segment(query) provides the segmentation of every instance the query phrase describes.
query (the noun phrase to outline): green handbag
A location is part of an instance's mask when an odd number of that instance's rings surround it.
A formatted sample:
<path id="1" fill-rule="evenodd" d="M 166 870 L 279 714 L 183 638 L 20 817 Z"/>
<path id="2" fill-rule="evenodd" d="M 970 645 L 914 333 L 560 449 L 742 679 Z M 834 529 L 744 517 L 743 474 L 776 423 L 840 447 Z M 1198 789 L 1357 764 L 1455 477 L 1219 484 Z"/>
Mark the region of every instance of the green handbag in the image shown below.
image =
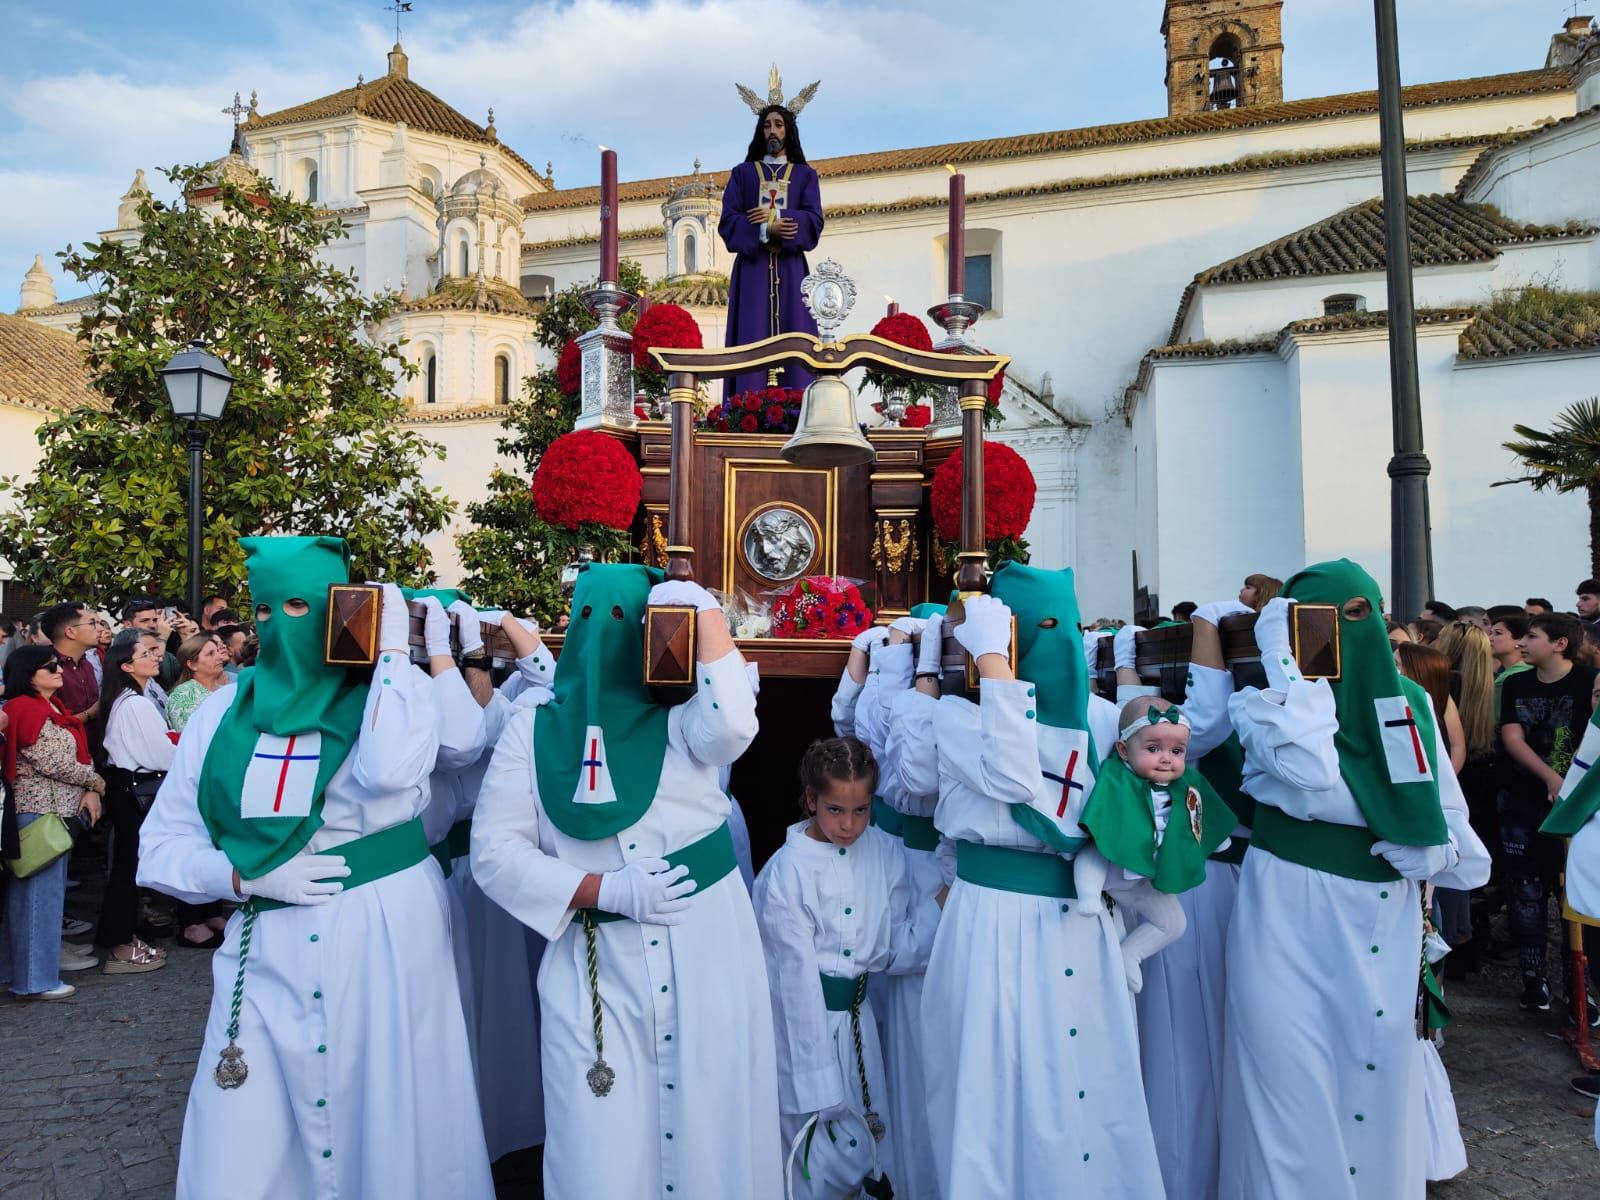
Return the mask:
<path id="1" fill-rule="evenodd" d="M 48 813 L 20 828 L 19 834 L 20 856 L 6 861 L 6 865 L 16 878 L 25 879 L 41 871 L 73 848 L 73 836 L 66 822 L 58 814 Z"/>

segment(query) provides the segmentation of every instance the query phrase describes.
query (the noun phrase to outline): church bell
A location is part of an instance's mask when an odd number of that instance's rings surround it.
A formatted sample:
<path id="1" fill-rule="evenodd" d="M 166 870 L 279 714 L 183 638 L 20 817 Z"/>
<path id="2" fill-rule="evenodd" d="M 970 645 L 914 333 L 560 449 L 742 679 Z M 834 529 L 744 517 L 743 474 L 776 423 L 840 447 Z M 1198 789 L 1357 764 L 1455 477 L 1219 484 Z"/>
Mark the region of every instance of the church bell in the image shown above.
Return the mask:
<path id="1" fill-rule="evenodd" d="M 796 430 L 780 451 L 782 458 L 796 465 L 818 467 L 844 467 L 870 463 L 875 457 L 875 450 L 863 434 L 857 421 L 852 389 L 837 375 L 818 376 L 806 389 Z"/>

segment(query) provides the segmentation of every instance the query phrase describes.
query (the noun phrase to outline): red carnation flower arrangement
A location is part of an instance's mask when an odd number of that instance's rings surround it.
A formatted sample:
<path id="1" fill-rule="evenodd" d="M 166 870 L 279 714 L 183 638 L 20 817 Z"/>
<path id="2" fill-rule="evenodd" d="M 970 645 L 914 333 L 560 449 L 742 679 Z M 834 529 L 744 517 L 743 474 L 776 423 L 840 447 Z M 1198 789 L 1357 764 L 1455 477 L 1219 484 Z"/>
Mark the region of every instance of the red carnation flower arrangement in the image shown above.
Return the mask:
<path id="1" fill-rule="evenodd" d="M 1027 559 L 1027 544 L 1022 537 L 1031 517 L 1036 497 L 1036 481 L 1025 460 L 1016 451 L 1000 443 L 985 441 L 983 458 L 985 538 L 992 559 L 996 562 L 1012 558 Z M 958 450 L 935 471 L 931 485 L 931 504 L 936 536 L 944 543 L 956 546 L 960 538 L 962 500 L 962 451 Z"/>
<path id="2" fill-rule="evenodd" d="M 668 390 L 667 375 L 658 369 L 649 353 L 652 348 L 679 349 L 698 349 L 703 347 L 702 331 L 691 314 L 681 306 L 668 303 L 653 304 L 638 317 L 632 331 L 635 385 L 638 391 L 654 402 L 666 400 Z"/>
<path id="3" fill-rule="evenodd" d="M 531 491 L 537 514 L 549 524 L 573 530 L 590 523 L 618 530 L 629 529 L 640 500 L 642 481 L 635 459 L 622 444 L 607 434 L 591 430 L 568 433 L 552 441 L 544 453 L 534 476 Z"/>
<path id="4" fill-rule="evenodd" d="M 932 411 L 931 406 L 917 404 L 907 406 L 902 422 L 902 426 L 908 428 L 925 428 L 931 423 Z"/>
<path id="5" fill-rule="evenodd" d="M 999 407 L 1000 398 L 1003 391 L 1005 380 L 1005 373 L 1003 369 L 989 382 L 987 392 L 987 404 L 983 414 L 984 424 L 986 428 L 1003 423 L 1005 418 Z"/>
<path id="6" fill-rule="evenodd" d="M 702 429 L 715 432 L 776 433 L 788 434 L 793 432 L 797 424 L 803 397 L 803 390 L 771 387 L 750 390 L 710 409 L 700 423 Z"/>
<path id="7" fill-rule="evenodd" d="M 866 383 L 876 387 L 886 400 L 890 391 L 897 391 L 903 395 L 908 408 L 907 418 L 903 418 L 901 424 L 907 427 L 923 427 L 910 424 L 909 411 L 912 407 L 925 408 L 938 393 L 942 385 L 911 378 L 890 369 L 870 365 L 865 372 Z M 924 322 L 914 314 L 902 312 L 880 318 L 871 331 L 871 335 L 912 350 L 932 351 L 933 345 L 930 332 Z M 874 410 L 883 413 L 884 402 L 874 404 Z"/>
<path id="8" fill-rule="evenodd" d="M 846 578 L 831 576 L 811 576 L 797 582 L 789 592 L 774 601 L 771 612 L 773 636 L 783 638 L 823 638 L 852 639 L 873 623 L 873 612 L 866 604 L 855 584 Z"/>
<path id="9" fill-rule="evenodd" d="M 580 394 L 582 385 L 582 355 L 576 339 L 571 339 L 563 346 L 555 368 L 557 388 L 563 396 L 571 397 Z"/>

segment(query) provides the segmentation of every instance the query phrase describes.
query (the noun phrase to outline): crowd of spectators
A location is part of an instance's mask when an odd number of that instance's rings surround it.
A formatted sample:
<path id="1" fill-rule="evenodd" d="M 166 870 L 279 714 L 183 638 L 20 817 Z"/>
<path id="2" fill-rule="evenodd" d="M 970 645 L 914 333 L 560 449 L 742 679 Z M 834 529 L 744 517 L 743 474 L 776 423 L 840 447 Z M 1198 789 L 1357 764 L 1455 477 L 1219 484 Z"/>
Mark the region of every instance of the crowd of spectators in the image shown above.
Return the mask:
<path id="1" fill-rule="evenodd" d="M 0 628 L 0 670 L 4 670 L 0 736 L 4 743 L 4 820 L 0 832 L 0 860 L 20 858 L 23 831 L 41 819 L 60 820 L 74 847 L 22 877 L 0 870 L 0 984 L 22 999 L 63 999 L 76 991 L 62 976 L 95 967 L 109 975 L 143 974 L 163 968 L 169 951 L 156 943 L 170 939 L 178 946 L 212 949 L 220 944 L 225 910 L 178 905 L 135 886 L 140 827 L 174 755 L 176 742 L 191 714 L 254 658 L 255 636 L 222 595 L 210 595 L 196 619 L 182 603 L 138 596 L 124 603 L 117 619 L 84 603 L 66 602 Z M 104 886 L 97 920 L 92 923 L 65 915 L 65 892 L 85 882 Z"/>

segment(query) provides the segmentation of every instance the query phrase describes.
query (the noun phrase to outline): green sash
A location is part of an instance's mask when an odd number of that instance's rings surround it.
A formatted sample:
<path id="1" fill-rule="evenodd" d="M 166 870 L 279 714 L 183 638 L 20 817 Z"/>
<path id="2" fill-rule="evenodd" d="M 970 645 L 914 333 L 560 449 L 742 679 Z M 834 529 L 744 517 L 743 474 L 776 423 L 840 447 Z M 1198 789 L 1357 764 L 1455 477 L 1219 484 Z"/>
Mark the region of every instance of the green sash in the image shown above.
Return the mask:
<path id="1" fill-rule="evenodd" d="M 1151 783 L 1136 776 L 1118 754 L 1113 754 L 1103 766 L 1084 809 L 1081 824 L 1090 834 L 1098 851 L 1109 861 L 1151 881 L 1157 890 L 1174 895 L 1204 882 L 1206 857 L 1229 836 L 1237 822 L 1235 815 L 1198 772 L 1189 768 L 1169 789 L 1171 801 L 1167 826 L 1158 851 L 1155 839 L 1154 800 Z"/>
<path id="2" fill-rule="evenodd" d="M 643 621 L 649 589 L 662 578 L 661 572 L 629 564 L 591 564 L 580 571 L 573 598 L 571 618 L 553 681 L 554 700 L 534 710 L 534 766 L 541 805 L 555 827 L 569 837 L 592 841 L 612 836 L 640 820 L 654 800 L 666 750 L 669 708 L 652 700 L 643 680 Z M 584 770 L 608 770 L 616 800 L 605 803 L 578 803 L 577 794 Z M 591 768 L 590 750 L 599 748 L 589 731 L 597 727 L 603 736 L 604 762 Z"/>
<path id="3" fill-rule="evenodd" d="M 1230 732 L 1227 739 L 1200 759 L 1196 767 L 1200 773 L 1234 813 L 1239 823 L 1248 828 L 1253 824 L 1255 800 L 1242 791 L 1242 776 L 1244 761 L 1243 750 L 1236 733 Z"/>
<path id="4" fill-rule="evenodd" d="M 1270 805 L 1262 803 L 1257 806 L 1256 822 L 1251 837 L 1251 846 L 1298 865 L 1355 880 L 1375 883 L 1398 882 L 1402 877 L 1383 857 L 1370 853 L 1377 840 L 1369 829 L 1318 820 L 1299 820 Z"/>
<path id="5" fill-rule="evenodd" d="M 962 840 L 956 842 L 958 878 L 978 886 L 1021 894 L 1062 899 L 1076 899 L 1076 893 L 1071 862 L 1055 853 L 994 846 Z"/>
<path id="6" fill-rule="evenodd" d="M 323 664 L 328 585 L 348 582 L 348 553 L 343 539 L 299 537 L 242 537 L 252 599 L 272 609 L 272 616 L 256 625 L 261 648 L 255 666 L 240 671 L 235 698 L 208 745 L 198 780 L 197 805 L 210 836 L 245 880 L 258 878 L 297 854 L 321 827 L 324 796 L 328 782 L 342 764 L 358 738 L 368 687 L 342 669 Z M 320 755 L 309 811 L 306 815 L 244 817 L 241 807 L 243 783 L 262 733 L 286 737 L 316 732 L 321 735 Z M 282 611 L 286 600 L 304 600 L 310 611 L 294 618 Z"/>
<path id="7" fill-rule="evenodd" d="M 738 869 L 730 827 L 725 823 L 704 837 L 664 856 L 669 870 L 680 865 L 688 866 L 689 870 L 685 878 L 694 881 L 698 887 L 689 896 L 695 896 Z M 599 909 L 583 910 L 597 923 L 625 920 L 624 916 Z"/>
<path id="8" fill-rule="evenodd" d="M 1431 700 L 1420 686 L 1399 674 L 1382 615 L 1382 598 L 1376 583 L 1362 568 L 1346 559 L 1308 566 L 1288 580 L 1282 593 L 1293 600 L 1342 605 L 1358 596 L 1367 600 L 1372 611 L 1362 620 L 1340 619 L 1342 677 L 1331 684 L 1337 705 L 1338 725 L 1335 741 L 1341 773 L 1374 836 L 1403 845 L 1424 846 L 1445 844 L 1449 838 L 1439 794 L 1435 723 Z M 1398 783 L 1390 775 L 1377 706 L 1378 700 L 1403 695 L 1408 702 L 1413 736 L 1421 742 L 1430 770 L 1428 779 Z"/>

